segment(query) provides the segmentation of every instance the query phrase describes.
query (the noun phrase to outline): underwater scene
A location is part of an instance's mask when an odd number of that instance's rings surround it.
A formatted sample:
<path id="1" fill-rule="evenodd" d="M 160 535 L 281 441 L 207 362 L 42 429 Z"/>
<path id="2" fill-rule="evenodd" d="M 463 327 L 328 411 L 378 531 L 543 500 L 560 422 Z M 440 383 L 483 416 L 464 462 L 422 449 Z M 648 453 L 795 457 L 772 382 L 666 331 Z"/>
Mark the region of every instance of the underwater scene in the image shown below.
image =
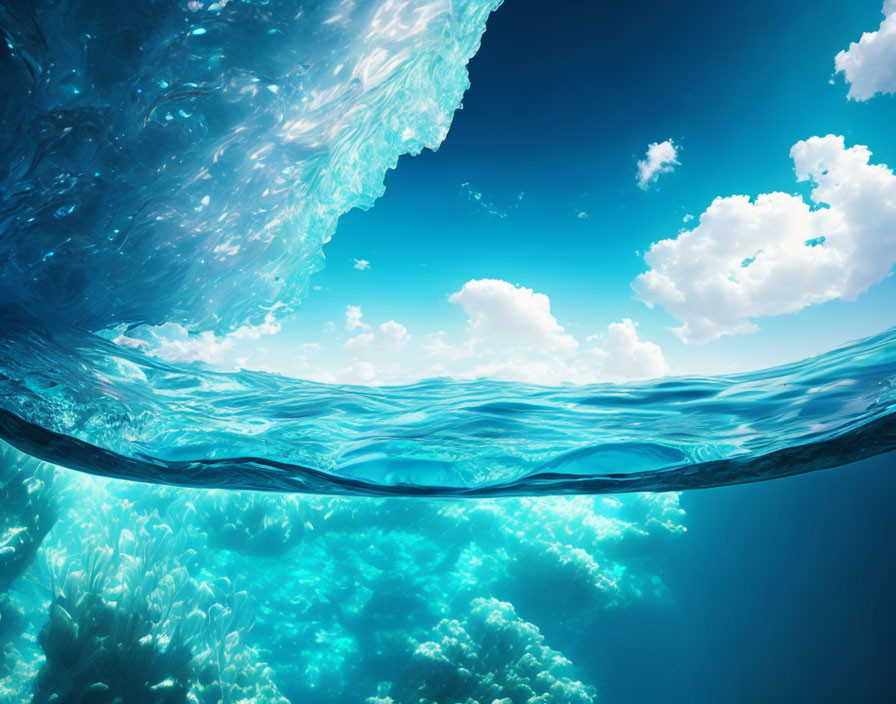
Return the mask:
<path id="1" fill-rule="evenodd" d="M 505 0 L 0 0 L 0 704 L 536 704 L 896 701 L 896 560 L 896 276 L 896 0 L 643 3 Z"/>

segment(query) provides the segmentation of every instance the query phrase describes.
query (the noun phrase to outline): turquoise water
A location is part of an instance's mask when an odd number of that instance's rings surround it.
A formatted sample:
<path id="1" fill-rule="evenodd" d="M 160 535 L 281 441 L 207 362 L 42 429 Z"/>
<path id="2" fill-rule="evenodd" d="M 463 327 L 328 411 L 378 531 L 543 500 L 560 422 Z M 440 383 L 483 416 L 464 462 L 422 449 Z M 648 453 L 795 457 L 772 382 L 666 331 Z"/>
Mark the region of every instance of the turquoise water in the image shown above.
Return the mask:
<path id="1" fill-rule="evenodd" d="M 255 372 L 220 373 L 195 365 L 174 366 L 58 323 L 51 327 L 13 308 L 0 311 L 5 337 L 1 344 L 8 369 L 0 384 L 0 435 L 20 449 L 50 461 L 97 474 L 171 484 L 339 494 L 483 496 L 688 489 L 756 481 L 840 465 L 894 449 L 896 445 L 896 329 L 790 366 L 726 377 L 663 379 L 639 384 L 545 387 L 483 380 L 467 382 L 439 378 L 401 387 L 334 386 Z"/>
<path id="2" fill-rule="evenodd" d="M 742 486 L 681 493 L 493 499 L 354 498 L 171 488 L 98 478 L 38 464 L 6 448 L 2 456 L 0 544 L 0 638 L 0 701 L 289 702 L 602 702 L 888 701 L 892 696 L 893 560 L 893 454 L 830 471 Z"/>
<path id="3" fill-rule="evenodd" d="M 95 0 L 0 5 L 0 197 L 0 701 L 69 704 L 360 702 L 367 704 L 585 704 L 602 701 L 886 701 L 892 698 L 892 520 L 888 520 L 896 433 L 896 328 L 788 366 L 730 376 L 673 378 L 622 385 L 542 386 L 484 380 L 429 379 L 392 387 L 345 386 L 161 360 L 151 344 L 175 325 L 193 335 L 238 333 L 296 313 L 344 212 L 373 206 L 399 156 L 439 147 L 468 85 L 467 68 L 498 0 L 405 2 L 148 2 L 135 6 Z"/>

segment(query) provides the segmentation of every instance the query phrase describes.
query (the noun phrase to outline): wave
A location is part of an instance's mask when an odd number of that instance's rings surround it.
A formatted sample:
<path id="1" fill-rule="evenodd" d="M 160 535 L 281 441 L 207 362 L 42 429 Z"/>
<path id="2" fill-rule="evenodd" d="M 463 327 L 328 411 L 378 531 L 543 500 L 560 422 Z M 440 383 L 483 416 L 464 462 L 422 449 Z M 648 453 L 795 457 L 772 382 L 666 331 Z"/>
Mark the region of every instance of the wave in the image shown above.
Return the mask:
<path id="1" fill-rule="evenodd" d="M 370 208 L 384 190 L 384 175 L 401 156 L 441 145 L 468 84 L 467 62 L 477 51 L 487 18 L 501 0 L 431 0 L 354 2 L 306 0 L 120 3 L 107 0 L 36 0 L 0 6 L 0 155 L 0 299 L 66 317 L 67 322 L 95 331 L 122 325 L 177 323 L 194 330 L 230 331 L 262 319 L 272 310 L 286 312 L 302 298 L 312 274 L 323 266 L 323 245 L 333 236 L 339 217 L 352 208 Z"/>
<path id="2" fill-rule="evenodd" d="M 830 466 L 893 449 L 894 331 L 788 367 L 732 377 L 674 379 L 627 386 L 541 387 L 486 381 L 464 382 L 442 379 L 388 388 L 330 386 L 253 372 L 222 373 L 196 365 L 171 365 L 109 342 L 113 332 L 171 323 L 193 332 L 227 333 L 291 311 L 324 261 L 322 251 L 343 212 L 372 206 L 400 155 L 440 146 L 468 84 L 467 68 L 498 0 L 190 2 L 159 0 L 144 7 L 98 0 L 39 0 L 0 7 L 0 125 L 0 314 L 0 437 L 38 458 L 96 474 L 169 484 L 327 493 L 469 496 L 680 489 L 752 481 Z"/>
<path id="3" fill-rule="evenodd" d="M 793 365 L 733 376 L 673 378 L 635 384 L 543 387 L 507 382 L 436 379 L 405 386 L 367 387 L 329 385 L 255 372 L 218 372 L 198 364 L 172 365 L 56 321 L 35 318 L 19 306 L 0 306 L 0 352 L 4 361 L 0 378 L 0 436 L 13 446 L 46 461 L 95 474 L 154 483 L 287 492 L 416 496 L 487 496 L 681 490 L 757 481 L 837 466 L 896 449 L 896 328 Z"/>

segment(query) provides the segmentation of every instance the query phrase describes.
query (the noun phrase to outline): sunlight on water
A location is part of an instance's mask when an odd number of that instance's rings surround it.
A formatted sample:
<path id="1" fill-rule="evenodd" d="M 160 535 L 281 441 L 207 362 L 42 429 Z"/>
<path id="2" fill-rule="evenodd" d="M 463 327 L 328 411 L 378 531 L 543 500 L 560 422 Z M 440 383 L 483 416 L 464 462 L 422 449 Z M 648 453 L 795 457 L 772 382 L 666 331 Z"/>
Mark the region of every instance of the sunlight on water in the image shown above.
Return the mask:
<path id="1" fill-rule="evenodd" d="M 7 378 L 0 380 L 0 433 L 12 444 L 44 459 L 90 472 L 159 483 L 321 493 L 482 495 L 670 490 L 753 481 L 834 466 L 893 449 L 896 394 L 896 329 L 792 366 L 728 377 L 667 379 L 630 385 L 540 387 L 508 382 L 433 380 L 403 387 L 359 387 L 326 385 L 255 372 L 219 373 L 197 365 L 170 365 L 59 324 L 47 327 L 9 307 L 2 312 Z"/>

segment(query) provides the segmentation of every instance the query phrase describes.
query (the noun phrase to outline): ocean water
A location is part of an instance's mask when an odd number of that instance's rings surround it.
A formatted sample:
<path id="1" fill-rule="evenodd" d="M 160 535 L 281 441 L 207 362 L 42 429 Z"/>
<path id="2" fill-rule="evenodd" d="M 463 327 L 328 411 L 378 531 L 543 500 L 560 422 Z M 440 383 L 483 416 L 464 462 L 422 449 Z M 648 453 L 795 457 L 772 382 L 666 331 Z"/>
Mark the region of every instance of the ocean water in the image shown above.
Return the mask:
<path id="1" fill-rule="evenodd" d="M 158 359 L 152 344 L 174 326 L 197 335 L 242 334 L 296 312 L 343 213 L 373 206 L 399 156 L 439 147 L 469 83 L 466 69 L 498 0 L 331 2 L 274 1 L 110 3 L 106 0 L 6 0 L 0 14 L 0 407 L 0 701 L 69 704 L 360 702 L 366 704 L 588 704 L 592 702 L 892 701 L 893 467 L 896 456 L 896 328 L 788 366 L 731 376 L 674 378 L 635 384 L 545 387 L 506 382 L 433 379 L 392 387 L 343 386 Z"/>

